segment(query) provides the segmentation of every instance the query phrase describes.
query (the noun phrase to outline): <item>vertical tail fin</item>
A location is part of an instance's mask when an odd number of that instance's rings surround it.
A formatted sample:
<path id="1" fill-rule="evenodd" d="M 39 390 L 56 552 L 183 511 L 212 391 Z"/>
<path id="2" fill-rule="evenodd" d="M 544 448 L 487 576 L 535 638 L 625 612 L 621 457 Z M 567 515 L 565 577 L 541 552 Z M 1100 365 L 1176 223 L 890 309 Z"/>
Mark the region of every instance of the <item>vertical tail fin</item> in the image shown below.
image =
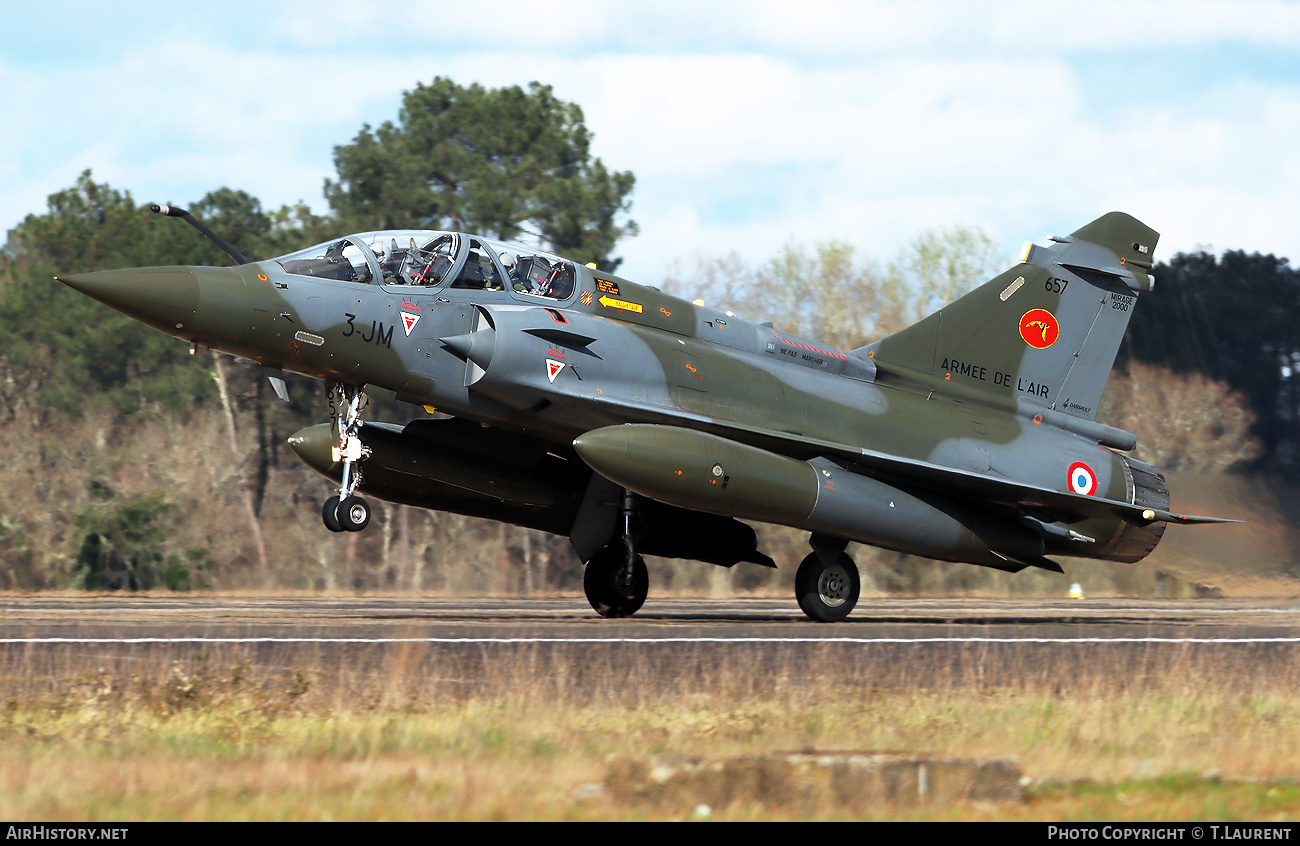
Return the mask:
<path id="1" fill-rule="evenodd" d="M 880 365 L 904 368 L 1012 399 L 1019 399 L 1089 420 L 1093 420 L 1136 300 L 1155 285 L 1149 272 L 1159 234 L 1127 214 L 1112 211 L 1066 237 L 1053 237 L 1051 246 L 1027 245 L 1020 264 L 907 329 L 864 348 Z"/>

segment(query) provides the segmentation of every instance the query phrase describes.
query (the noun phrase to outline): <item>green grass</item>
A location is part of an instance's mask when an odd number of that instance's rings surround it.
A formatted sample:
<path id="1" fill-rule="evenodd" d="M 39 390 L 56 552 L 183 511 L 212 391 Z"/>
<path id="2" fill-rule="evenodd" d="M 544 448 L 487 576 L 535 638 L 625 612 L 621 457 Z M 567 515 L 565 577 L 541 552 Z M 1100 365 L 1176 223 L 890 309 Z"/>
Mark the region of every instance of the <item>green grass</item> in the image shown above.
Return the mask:
<path id="1" fill-rule="evenodd" d="M 262 655 L 231 651 L 145 654 L 115 664 L 97 656 L 50 652 L 0 660 L 0 817 L 16 820 L 389 819 L 688 819 L 692 808 L 627 805 L 583 786 L 601 783 L 611 756 L 674 754 L 722 757 L 807 749 L 896 751 L 947 756 L 1018 755 L 1031 782 L 1024 803 L 968 803 L 918 808 L 781 807 L 746 801 L 714 810 L 714 819 L 1277 820 L 1300 816 L 1300 699 L 1294 695 L 1300 667 L 1284 655 L 1266 666 L 1224 658 L 1207 662 L 1173 651 L 1145 656 L 1140 676 L 1112 653 L 1098 652 L 1092 663 L 1069 657 L 1070 675 L 1031 668 L 1029 657 L 999 661 L 985 653 L 980 668 L 936 664 L 904 668 L 923 684 L 901 685 L 893 661 L 826 671 L 790 654 L 762 660 L 742 654 L 716 661 L 691 652 L 673 659 L 595 660 L 586 652 L 505 651 L 468 661 L 402 648 L 371 656 Z"/>

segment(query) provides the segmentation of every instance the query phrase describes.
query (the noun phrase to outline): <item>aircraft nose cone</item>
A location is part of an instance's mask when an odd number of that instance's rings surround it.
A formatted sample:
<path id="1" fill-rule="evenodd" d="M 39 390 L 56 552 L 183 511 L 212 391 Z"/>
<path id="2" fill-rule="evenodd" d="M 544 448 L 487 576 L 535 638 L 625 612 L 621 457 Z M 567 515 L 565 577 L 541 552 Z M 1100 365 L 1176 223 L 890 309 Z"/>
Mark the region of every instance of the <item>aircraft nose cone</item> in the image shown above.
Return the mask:
<path id="1" fill-rule="evenodd" d="M 490 366 L 495 348 L 496 334 L 492 328 L 484 328 L 469 333 L 438 339 L 442 343 L 456 354 L 472 362 L 485 370 Z"/>
<path id="2" fill-rule="evenodd" d="M 131 317 L 168 332 L 183 328 L 191 323 L 199 306 L 199 285 L 194 269 L 187 267 L 154 267 L 104 271 L 55 277 L 61 282 Z"/>

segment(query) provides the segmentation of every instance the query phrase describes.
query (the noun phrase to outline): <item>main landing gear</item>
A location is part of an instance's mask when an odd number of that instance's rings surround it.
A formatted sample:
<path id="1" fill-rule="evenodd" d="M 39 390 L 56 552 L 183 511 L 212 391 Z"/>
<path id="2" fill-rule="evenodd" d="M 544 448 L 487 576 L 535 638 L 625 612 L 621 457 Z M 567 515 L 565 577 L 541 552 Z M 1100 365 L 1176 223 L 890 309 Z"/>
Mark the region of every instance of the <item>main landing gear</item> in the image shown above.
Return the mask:
<path id="1" fill-rule="evenodd" d="M 845 551 L 848 541 L 814 534 L 809 538 L 814 551 L 801 562 L 795 578 L 796 596 L 800 607 L 810 619 L 820 622 L 837 622 L 847 617 L 858 601 L 860 590 L 860 577 L 854 561 Z"/>
<path id="2" fill-rule="evenodd" d="M 340 443 L 332 449 L 334 461 L 342 461 L 342 477 L 338 495 L 327 498 L 322 508 L 322 522 L 331 532 L 360 531 L 368 525 L 372 513 L 366 500 L 354 493 L 363 479 L 358 463 L 371 454 L 357 435 L 361 425 L 361 412 L 366 400 L 364 393 L 356 386 L 338 385 L 335 390 L 338 396 L 337 419 Z"/>
<path id="3" fill-rule="evenodd" d="M 584 590 L 589 603 L 600 616 L 608 618 L 628 617 L 636 613 L 643 605 L 648 593 L 648 573 L 644 560 L 635 547 L 634 519 L 636 507 L 636 496 L 630 491 L 624 490 L 621 503 L 623 526 L 622 538 L 614 540 L 599 550 L 587 564 L 584 576 Z"/>

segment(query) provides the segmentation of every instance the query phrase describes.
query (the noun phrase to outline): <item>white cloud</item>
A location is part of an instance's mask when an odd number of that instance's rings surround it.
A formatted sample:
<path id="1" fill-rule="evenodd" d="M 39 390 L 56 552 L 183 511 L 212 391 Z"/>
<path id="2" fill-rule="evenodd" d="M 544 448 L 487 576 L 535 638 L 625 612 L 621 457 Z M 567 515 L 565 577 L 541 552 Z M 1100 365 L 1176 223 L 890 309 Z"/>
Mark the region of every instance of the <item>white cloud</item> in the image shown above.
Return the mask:
<path id="1" fill-rule="evenodd" d="M 669 261 L 694 252 L 742 252 L 761 261 L 790 239 L 840 238 L 885 259 L 924 228 L 975 222 L 1013 244 L 1051 231 L 1071 231 L 1102 212 L 1121 207 L 1165 233 L 1160 253 L 1208 242 L 1300 256 L 1300 234 L 1291 231 L 1300 195 L 1300 82 L 1264 68 L 1245 73 L 1251 46 L 1300 44 L 1300 5 L 1263 0 L 1072 4 L 1050 2 L 972 3 L 807 2 L 795 9 L 773 2 L 590 3 L 502 3 L 490 11 L 441 3 L 277 6 L 252 27 L 261 39 L 251 48 L 238 35 L 187 31 L 127 36 L 119 57 L 85 66 L 46 64 L 39 74 L 0 58 L 0 85 L 11 113 L 23 115 L 0 140 L 0 227 L 42 208 L 46 194 L 69 186 L 83 168 L 138 198 L 187 202 L 222 184 L 248 190 L 272 207 L 301 198 L 320 207 L 321 180 L 332 175 L 332 147 L 350 141 L 362 124 L 395 118 L 401 93 L 438 75 L 493 86 L 543 81 L 584 109 L 598 155 L 611 167 L 638 177 L 633 214 L 643 233 L 623 247 L 626 274 L 655 282 Z M 1209 45 L 1240 58 L 1238 65 L 1206 67 L 1176 87 L 1144 86 L 1139 75 L 1147 51 L 1168 49 L 1190 58 Z M 1083 71 L 1079 56 L 1123 63 L 1123 92 Z"/>
<path id="2" fill-rule="evenodd" d="M 440 0 L 357 4 L 341 0 L 281 5 L 269 29 L 297 46 L 355 48 L 369 41 L 381 41 L 384 49 L 451 52 L 495 52 L 504 49 L 569 55 L 627 51 L 672 54 L 710 50 L 752 52 L 803 58 L 858 61 L 881 55 L 905 56 L 978 53 L 1025 57 L 1076 51 L 1117 51 L 1194 46 L 1231 40 L 1291 47 L 1300 37 L 1300 6 L 1280 0 L 1103 0 L 1082 4 L 1069 0 L 1005 0 L 1001 2 L 968 2 L 964 0 L 806 0 L 793 7 L 785 0 L 629 0 L 618 3 L 584 0 L 538 3 L 533 0 L 498 0 L 489 4 L 449 4 Z"/>

